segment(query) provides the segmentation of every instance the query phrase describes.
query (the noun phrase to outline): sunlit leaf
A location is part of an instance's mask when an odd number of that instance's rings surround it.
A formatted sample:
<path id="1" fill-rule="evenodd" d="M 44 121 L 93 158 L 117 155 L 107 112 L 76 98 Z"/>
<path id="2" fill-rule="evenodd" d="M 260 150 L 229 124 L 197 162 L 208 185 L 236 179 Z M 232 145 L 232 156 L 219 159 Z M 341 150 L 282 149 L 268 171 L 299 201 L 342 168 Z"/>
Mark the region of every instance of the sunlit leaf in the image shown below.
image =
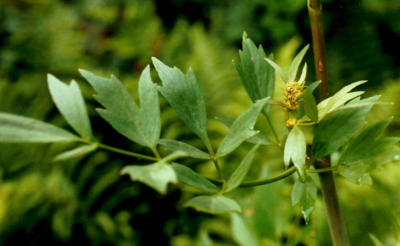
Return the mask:
<path id="1" fill-rule="evenodd" d="M 56 142 L 65 142 L 78 141 L 81 139 L 75 135 L 53 125 L 40 121 L 26 117 L 14 115 L 6 113 L 0 113 L 0 142 L 35 142 L 39 143 Z"/>
<path id="2" fill-rule="evenodd" d="M 172 166 L 168 162 L 172 161 L 178 158 L 184 157 L 187 155 L 182 151 L 176 151 L 158 162 L 153 164 L 143 166 L 136 165 L 132 165 L 124 167 L 120 172 L 121 175 L 128 174 L 132 181 L 139 181 L 153 188 L 162 194 L 166 194 L 168 183 L 177 183 L 178 181 L 177 176 Z"/>
<path id="3" fill-rule="evenodd" d="M 317 195 L 317 190 L 315 185 L 313 181 L 310 176 L 307 176 L 306 179 L 305 183 L 304 183 L 299 179 L 296 180 L 293 188 L 292 195 L 292 204 L 293 206 L 297 204 L 298 203 L 300 204 L 301 210 L 305 219 L 306 223 L 309 221 L 311 213 L 313 210 L 315 202 Z"/>
<path id="4" fill-rule="evenodd" d="M 375 246 L 384 246 L 384 245 L 376 236 L 371 233 L 369 233 L 369 235 Z"/>
<path id="5" fill-rule="evenodd" d="M 296 119 L 299 120 L 303 118 L 306 115 L 304 109 L 303 104 L 303 100 L 300 100 L 303 98 L 303 94 L 300 98 L 299 105 L 299 107 L 297 111 Z M 307 91 L 311 93 L 312 94 L 313 92 L 321 82 L 322 81 L 319 81 L 312 83 L 306 87 L 305 91 Z"/>
<path id="6" fill-rule="evenodd" d="M 234 172 L 229 179 L 226 185 L 225 191 L 227 192 L 231 191 L 235 189 L 240 185 L 247 173 L 255 156 L 255 151 L 259 148 L 259 144 L 253 147 L 248 153 Z"/>
<path id="7" fill-rule="evenodd" d="M 286 84 L 288 83 L 288 77 L 285 73 L 281 67 L 272 60 L 268 58 L 265 58 L 265 59 L 275 70 Z"/>
<path id="8" fill-rule="evenodd" d="M 321 158 L 330 154 L 337 150 L 342 146 L 352 137 L 360 131 L 365 125 L 365 117 L 373 105 L 366 105 L 355 108 L 351 108 L 345 109 L 328 114 L 319 124 L 316 131 L 313 142 L 312 147 L 313 159 Z M 361 101 L 376 101 L 380 96 L 376 96 L 366 99 Z"/>
<path id="9" fill-rule="evenodd" d="M 298 69 L 301 62 L 303 58 L 309 47 L 309 45 L 308 45 L 304 47 L 294 59 L 291 64 L 289 71 L 289 80 L 290 82 L 294 82 L 296 78 Z"/>
<path id="10" fill-rule="evenodd" d="M 302 73 L 298 82 L 301 83 L 303 83 L 305 81 L 307 73 L 307 63 L 305 63 L 303 67 Z"/>
<path id="11" fill-rule="evenodd" d="M 231 213 L 231 229 L 234 240 L 241 246 L 259 246 L 258 238 L 245 222 L 241 215 L 237 213 Z"/>
<path id="12" fill-rule="evenodd" d="M 306 153 L 306 144 L 305 137 L 303 133 L 298 127 L 299 126 L 294 126 L 292 130 L 290 132 L 287 138 L 284 151 L 284 163 L 286 167 L 288 167 L 290 163 L 290 159 L 296 167 L 302 177 L 304 177 L 305 173 L 304 171 L 305 167 Z"/>
<path id="13" fill-rule="evenodd" d="M 269 145 L 277 145 L 264 135 L 260 133 L 259 133 L 255 135 L 254 136 L 247 139 L 246 142 L 249 142 L 254 144 Z M 231 120 L 219 117 L 216 117 L 216 119 L 223 123 L 225 125 L 229 128 L 230 128 L 233 123 L 233 121 Z"/>
<path id="14" fill-rule="evenodd" d="M 400 149 L 394 145 L 400 140 L 392 137 L 378 138 L 388 126 L 391 121 L 391 117 L 387 119 L 379 122 L 367 127 L 351 141 L 340 157 L 338 172 L 353 182 L 358 183 L 365 183 L 370 184 L 371 182 L 368 173 L 377 169 L 379 166 L 393 161 L 396 155 L 400 155 Z"/>
<path id="15" fill-rule="evenodd" d="M 239 212 L 241 212 L 241 208 L 237 202 L 229 198 L 222 195 L 214 195 L 212 196 L 198 196 L 188 201 L 185 205 L 185 207 L 192 207 L 196 209 L 198 211 L 215 214 L 230 212 L 234 211 Z"/>
<path id="16" fill-rule="evenodd" d="M 170 68 L 157 59 L 153 57 L 152 60 L 162 82 L 163 86 L 159 86 L 158 88 L 161 93 L 167 100 L 187 126 L 201 138 L 209 149 L 211 149 L 211 145 L 207 133 L 207 118 L 205 105 L 201 89 L 194 76 L 192 69 L 189 69 L 187 76 L 177 68 Z"/>
<path id="17" fill-rule="evenodd" d="M 303 104 L 304 110 L 306 114 L 312 121 L 317 122 L 318 122 L 318 111 L 315 98 L 314 97 L 309 91 L 304 91 L 303 94 L 303 100 L 304 98 Z"/>
<path id="18" fill-rule="evenodd" d="M 100 77 L 84 70 L 80 70 L 82 76 L 86 78 L 96 91 L 99 94 L 94 97 L 106 108 L 97 110 L 102 117 L 115 129 L 121 134 L 133 141 L 148 147 L 153 148 L 157 145 L 160 134 L 160 116 L 157 89 L 155 84 L 151 81 L 150 74 L 150 68 L 148 65 L 144 70 L 139 81 L 139 87 L 140 109 L 136 104 L 133 98 L 118 79 L 113 76 L 109 79 Z"/>
<path id="19" fill-rule="evenodd" d="M 98 145 L 96 144 L 90 144 L 92 145 L 87 145 L 81 146 L 72 150 L 67 151 L 60 154 L 56 156 L 51 160 L 54 162 L 61 161 L 74 158 L 80 157 L 92 152 L 97 149 Z"/>
<path id="20" fill-rule="evenodd" d="M 194 158 L 203 159 L 211 159 L 210 155 L 200 150 L 195 147 L 185 143 L 179 141 L 173 140 L 164 139 L 160 139 L 159 142 L 160 145 L 164 146 L 167 150 L 172 152 L 177 150 L 181 150 L 185 152 L 189 156 Z"/>
<path id="21" fill-rule="evenodd" d="M 233 62 L 244 86 L 250 98 L 253 102 L 260 99 L 268 97 L 273 98 L 273 96 L 275 85 L 275 73 L 273 68 L 263 59 L 267 57 L 261 45 L 258 49 L 251 39 L 248 38 L 246 33 L 244 33 L 243 38 L 242 47 L 243 45 L 243 51 L 239 51 L 240 56 L 242 65 L 236 62 Z M 266 105 L 267 109 L 270 115 L 271 109 L 271 105 Z M 267 58 L 273 61 L 274 59 L 272 55 Z"/>
<path id="22" fill-rule="evenodd" d="M 174 169 L 178 179 L 178 181 L 183 183 L 196 189 L 209 193 L 217 193 L 221 191 L 214 185 L 214 184 L 189 168 L 185 166 L 175 163 L 173 163 L 173 169 Z"/>
<path id="23" fill-rule="evenodd" d="M 93 140 L 93 136 L 91 127 L 88 115 L 86 106 L 82 95 L 78 85 L 74 80 L 68 85 L 62 82 L 52 75 L 48 73 L 48 86 L 53 100 L 59 110 L 69 124 L 78 134 L 84 138 L 89 140 Z"/>
<path id="24" fill-rule="evenodd" d="M 266 99 L 259 100 L 248 109 L 240 116 L 234 121 L 228 133 L 223 140 L 220 145 L 217 152 L 216 157 L 218 158 L 224 156 L 228 154 L 234 150 L 242 143 L 247 139 L 257 134 L 259 132 L 253 130 L 255 123 L 262 108 L 268 99 L 269 98 L 264 98 Z"/>

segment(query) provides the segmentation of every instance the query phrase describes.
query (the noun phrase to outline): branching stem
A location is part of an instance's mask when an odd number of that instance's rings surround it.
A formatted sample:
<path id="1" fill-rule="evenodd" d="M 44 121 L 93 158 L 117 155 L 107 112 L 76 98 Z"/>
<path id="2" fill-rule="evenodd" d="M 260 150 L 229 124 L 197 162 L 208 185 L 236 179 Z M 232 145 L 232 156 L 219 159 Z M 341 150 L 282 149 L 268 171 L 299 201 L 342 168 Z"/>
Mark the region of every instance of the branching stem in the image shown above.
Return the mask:
<path id="1" fill-rule="evenodd" d="M 153 161 L 159 161 L 159 159 L 157 158 L 144 155 L 128 151 L 116 148 L 106 145 L 99 143 L 98 144 L 99 148 L 105 149 L 111 151 L 122 154 L 135 157 L 142 159 L 150 160 Z"/>

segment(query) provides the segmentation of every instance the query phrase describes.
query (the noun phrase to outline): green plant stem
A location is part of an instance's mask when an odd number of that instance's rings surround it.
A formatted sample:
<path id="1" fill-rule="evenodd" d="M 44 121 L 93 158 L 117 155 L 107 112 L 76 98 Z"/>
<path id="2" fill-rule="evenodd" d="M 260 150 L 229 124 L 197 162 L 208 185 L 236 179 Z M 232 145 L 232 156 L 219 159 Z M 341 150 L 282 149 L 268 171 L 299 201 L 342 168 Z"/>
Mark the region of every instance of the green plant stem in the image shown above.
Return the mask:
<path id="1" fill-rule="evenodd" d="M 221 184 L 222 182 L 224 187 L 226 182 L 223 178 L 218 162 L 216 159 L 213 159 L 214 164 L 217 170 L 217 172 L 221 181 Z"/>
<path id="2" fill-rule="evenodd" d="M 276 176 L 269 178 L 262 179 L 253 181 L 249 181 L 241 183 L 239 186 L 240 187 L 249 187 L 258 186 L 275 182 L 285 178 L 296 172 L 296 168 L 294 166 L 288 169 L 284 172 Z M 210 179 L 209 178 L 207 179 L 214 183 L 219 185 L 223 185 L 223 182 L 219 181 L 220 180 Z"/>
<path id="3" fill-rule="evenodd" d="M 325 48 L 325 44 L 323 32 L 322 11 L 322 6 L 319 0 L 308 0 L 308 9 L 309 13 L 312 36 L 314 59 L 314 65 L 316 77 L 316 81 L 321 80 L 321 85 L 317 88 L 318 96 L 318 100 L 321 101 L 325 99 L 329 96 L 327 76 L 327 72 Z M 318 173 L 327 214 L 332 239 L 334 246 L 348 246 L 349 244 L 346 229 L 341 211 L 335 184 L 333 173 L 331 170 L 327 172 Z M 321 160 L 316 160 L 314 163 L 315 168 L 318 169 L 330 168 L 330 162 L 325 162 Z"/>
<path id="4" fill-rule="evenodd" d="M 268 114 L 268 112 L 266 108 L 264 107 L 263 109 L 265 113 L 265 115 L 269 125 L 270 125 L 271 128 L 274 136 L 277 142 L 277 145 L 280 146 L 281 146 L 281 143 L 278 136 L 274 126 L 273 125 Z"/>
<path id="5" fill-rule="evenodd" d="M 321 173 L 326 172 L 333 171 L 338 169 L 338 166 L 333 166 L 335 167 L 330 167 L 318 169 L 307 169 L 307 172 L 312 173 Z"/>
<path id="6" fill-rule="evenodd" d="M 153 153 L 160 162 L 161 158 L 161 157 L 156 147 L 155 147 L 151 148 L 151 149 Z"/>
<path id="7" fill-rule="evenodd" d="M 105 149 L 111 151 L 122 154 L 139 158 L 154 161 L 159 161 L 159 159 L 157 158 L 144 155 L 128 151 L 123 150 L 99 143 L 98 144 L 99 148 Z"/>

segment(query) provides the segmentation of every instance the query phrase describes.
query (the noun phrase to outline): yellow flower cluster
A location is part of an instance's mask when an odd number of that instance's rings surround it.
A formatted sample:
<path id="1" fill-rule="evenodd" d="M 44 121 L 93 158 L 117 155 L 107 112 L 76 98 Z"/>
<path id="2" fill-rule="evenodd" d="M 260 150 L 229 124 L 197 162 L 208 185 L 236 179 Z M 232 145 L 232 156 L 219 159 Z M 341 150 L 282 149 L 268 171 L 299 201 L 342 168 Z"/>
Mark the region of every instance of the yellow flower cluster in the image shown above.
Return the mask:
<path id="1" fill-rule="evenodd" d="M 290 110 L 297 110 L 299 107 L 298 103 L 297 103 L 299 99 L 302 94 L 302 90 L 304 86 L 304 83 L 293 82 L 289 82 L 286 86 L 284 92 L 284 100 L 287 106 Z"/>

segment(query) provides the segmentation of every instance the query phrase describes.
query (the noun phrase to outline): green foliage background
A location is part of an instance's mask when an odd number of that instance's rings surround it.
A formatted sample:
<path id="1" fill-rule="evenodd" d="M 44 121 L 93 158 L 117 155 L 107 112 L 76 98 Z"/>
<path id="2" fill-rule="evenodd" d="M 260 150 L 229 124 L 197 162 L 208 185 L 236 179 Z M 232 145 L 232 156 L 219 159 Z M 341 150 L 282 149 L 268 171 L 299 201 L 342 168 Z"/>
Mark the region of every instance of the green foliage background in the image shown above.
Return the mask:
<path id="1" fill-rule="evenodd" d="M 94 92 L 78 73 L 78 67 L 106 76 L 116 75 L 137 100 L 137 85 L 140 73 L 154 56 L 170 66 L 176 66 L 185 71 L 191 66 L 203 90 L 207 107 L 209 134 L 214 146 L 228 130 L 213 117 L 217 116 L 234 119 L 251 105 L 230 60 L 237 59 L 243 30 L 257 43 L 262 43 L 267 53 L 274 53 L 278 64 L 287 69 L 293 57 L 302 46 L 312 43 L 305 0 L 266 1 L 212 0 L 115 0 L 111 1 L 101 0 L 2 0 L 0 6 L 0 111 L 27 116 L 69 128 L 51 101 L 46 82 L 46 74 L 50 73 L 65 81 L 75 78 L 83 91 L 96 137 L 106 144 L 146 154 L 146 150 L 122 137 L 93 111 L 98 105 L 91 96 Z M 72 144 L 0 144 L 0 244 L 59 245 L 244 245 L 237 231 L 244 232 L 237 224 L 231 224 L 230 216 L 213 216 L 182 208 L 182 204 L 198 192 L 184 185 L 170 186 L 166 197 L 139 183 L 133 183 L 125 176 L 118 176 L 119 169 L 137 160 L 99 150 L 87 157 L 58 163 L 50 163 L 51 157 L 63 150 L 70 148 Z M 367 121 L 372 123 L 394 115 L 388 135 L 399 136 L 399 109 L 400 22 L 398 13 L 400 5 L 397 1 L 362 0 L 358 1 L 326 0 L 323 4 L 330 89 L 334 93 L 342 86 L 361 79 L 371 81 L 362 87 L 369 95 L 382 94 L 382 100 L 395 102 L 394 106 L 375 106 Z M 290 196 L 293 179 L 289 178 L 274 184 L 235 191 L 232 196 L 240 199 L 248 229 L 262 245 L 327 245 L 331 243 L 320 193 L 309 225 L 305 225 L 299 209 L 290 207 Z M 373 174 L 373 186 L 358 186 L 338 177 L 338 190 L 351 242 L 355 245 L 373 245 L 367 233 L 372 233 L 388 245 L 393 245 L 397 235 L 394 219 L 399 216 L 400 194 L 398 190 L 400 170 L 396 164 L 390 164 L 383 171 Z M 162 115 L 162 138 L 175 139 L 200 147 L 202 142 L 183 123 L 160 95 Z M 274 175 L 282 170 L 282 158 L 277 148 L 261 147 L 247 178 L 252 179 Z M 220 163 L 226 175 L 231 174 L 251 145 L 244 145 Z M 212 177 L 216 175 L 211 162 L 194 161 L 184 163 L 206 176 Z M 284 129 L 279 110 L 275 110 L 274 123 L 281 133 Z M 255 126 L 266 134 L 270 133 L 264 121 Z M 312 52 L 308 52 L 305 59 L 309 65 L 313 64 Z M 281 98 L 281 85 L 278 80 L 275 98 Z M 313 82 L 313 72 L 310 68 L 307 82 Z M 153 70 L 154 80 L 159 80 Z"/>

